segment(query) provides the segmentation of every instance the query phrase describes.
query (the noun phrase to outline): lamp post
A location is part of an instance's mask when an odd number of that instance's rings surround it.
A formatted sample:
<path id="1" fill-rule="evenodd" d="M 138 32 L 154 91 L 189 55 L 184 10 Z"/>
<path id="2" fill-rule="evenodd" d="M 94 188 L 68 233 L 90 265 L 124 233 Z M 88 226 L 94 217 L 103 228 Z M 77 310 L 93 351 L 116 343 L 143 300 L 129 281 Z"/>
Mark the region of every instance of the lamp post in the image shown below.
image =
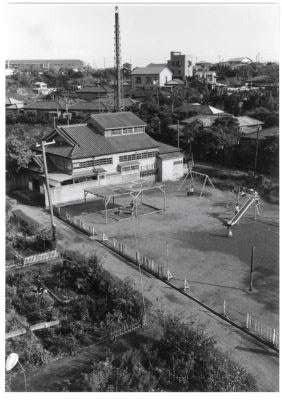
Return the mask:
<path id="1" fill-rule="evenodd" d="M 25 391 L 27 391 L 27 384 L 25 371 L 22 365 L 19 360 L 19 355 L 16 353 L 11 353 L 7 358 L 5 368 L 7 372 L 11 371 L 18 363 L 23 373 L 24 377 Z"/>
<path id="2" fill-rule="evenodd" d="M 46 155 L 45 146 L 50 145 L 55 143 L 54 139 L 52 142 L 45 142 L 43 139 L 41 145 L 42 146 L 42 150 L 44 169 L 45 179 L 45 183 L 47 191 L 48 200 L 50 211 L 51 224 L 53 241 L 55 242 L 56 240 L 56 229 L 54 221 L 53 208 L 52 200 L 50 190 L 48 176 L 48 172 L 46 159 Z M 41 146 L 38 143 L 37 147 Z"/>

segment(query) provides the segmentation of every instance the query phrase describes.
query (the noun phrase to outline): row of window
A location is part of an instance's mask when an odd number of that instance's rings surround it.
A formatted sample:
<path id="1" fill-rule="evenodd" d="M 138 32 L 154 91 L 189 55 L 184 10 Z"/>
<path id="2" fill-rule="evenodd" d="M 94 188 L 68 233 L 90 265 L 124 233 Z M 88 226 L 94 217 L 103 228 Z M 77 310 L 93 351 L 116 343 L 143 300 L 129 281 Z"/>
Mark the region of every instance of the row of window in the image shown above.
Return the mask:
<path id="1" fill-rule="evenodd" d="M 139 170 L 139 165 L 130 165 L 128 166 L 123 166 L 119 169 L 123 172 L 133 170 Z"/>
<path id="2" fill-rule="evenodd" d="M 173 164 L 174 165 L 176 165 L 183 164 L 183 160 L 176 160 L 178 161 L 174 161 Z"/>
<path id="3" fill-rule="evenodd" d="M 152 152 L 132 153 L 134 154 L 124 155 L 119 157 L 119 162 L 131 161 L 140 159 L 144 159 L 152 157 L 155 157 L 157 153 L 156 151 L 150 151 Z"/>
<path id="4" fill-rule="evenodd" d="M 73 168 L 75 169 L 80 168 L 85 168 L 95 166 L 106 165 L 111 164 L 113 163 L 113 159 L 111 157 L 109 158 L 103 158 L 95 160 L 91 160 L 80 162 L 76 162 L 73 164 Z"/>
<path id="5" fill-rule="evenodd" d="M 145 132 L 145 127 L 137 127 L 133 128 L 123 128 L 123 130 L 121 129 L 112 129 L 111 132 L 112 135 L 130 134 L 133 133 L 141 133 Z"/>
<path id="6" fill-rule="evenodd" d="M 92 175 L 94 176 L 86 177 L 81 177 L 67 180 L 62 182 L 61 185 L 67 185 L 79 183 L 93 180 L 97 180 L 97 175 Z"/>

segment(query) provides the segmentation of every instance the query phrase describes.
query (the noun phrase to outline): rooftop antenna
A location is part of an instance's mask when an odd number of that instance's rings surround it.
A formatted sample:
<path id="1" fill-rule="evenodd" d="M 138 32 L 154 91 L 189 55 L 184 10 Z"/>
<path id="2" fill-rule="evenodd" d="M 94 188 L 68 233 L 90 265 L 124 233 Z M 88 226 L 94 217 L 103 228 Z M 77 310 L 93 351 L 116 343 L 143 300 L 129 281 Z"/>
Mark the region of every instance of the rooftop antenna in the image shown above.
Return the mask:
<path id="1" fill-rule="evenodd" d="M 120 52 L 120 36 L 119 17 L 119 13 L 118 6 L 116 6 L 115 9 L 115 60 L 116 78 L 115 99 L 115 111 L 119 112 L 121 108 L 121 76 L 120 65 L 121 61 Z"/>

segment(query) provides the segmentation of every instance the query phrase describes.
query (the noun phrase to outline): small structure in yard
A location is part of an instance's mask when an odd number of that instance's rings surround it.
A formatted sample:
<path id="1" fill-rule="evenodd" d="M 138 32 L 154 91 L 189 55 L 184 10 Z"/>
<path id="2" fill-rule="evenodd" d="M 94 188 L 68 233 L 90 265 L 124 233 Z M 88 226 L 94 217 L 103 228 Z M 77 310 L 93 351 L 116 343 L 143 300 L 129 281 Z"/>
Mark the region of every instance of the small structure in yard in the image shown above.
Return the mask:
<path id="1" fill-rule="evenodd" d="M 166 208 L 166 193 L 164 184 L 147 185 L 140 182 L 141 183 L 118 186 L 112 186 L 101 188 L 95 188 L 97 187 L 89 188 L 84 190 L 84 200 L 86 204 L 88 194 L 96 197 L 102 199 L 104 207 L 103 213 L 105 217 L 105 221 L 107 224 L 109 219 L 117 221 L 134 216 L 137 217 L 141 215 L 146 215 L 158 212 L 164 212 Z M 152 190 L 159 191 L 163 197 L 163 207 L 161 208 L 143 202 L 145 193 Z M 125 198 L 128 200 L 123 205 L 115 203 L 118 198 Z"/>
<path id="2" fill-rule="evenodd" d="M 188 162 L 187 167 L 187 171 L 184 176 L 184 177 L 179 186 L 178 191 L 180 191 L 184 186 L 187 194 L 187 196 L 192 195 L 194 194 L 195 184 L 195 183 L 194 179 L 199 178 L 201 182 L 200 197 L 205 193 L 205 190 L 208 184 L 209 184 L 212 189 L 215 189 L 214 185 L 210 178 L 207 174 L 204 174 L 199 172 L 193 171 L 194 163 L 193 159 L 192 161 Z"/>
<path id="3" fill-rule="evenodd" d="M 239 223 L 240 220 L 245 214 L 253 205 L 254 209 L 254 213 L 255 211 L 254 217 L 256 220 L 256 214 L 260 215 L 261 213 L 261 207 L 262 203 L 260 198 L 258 194 L 255 190 L 251 189 L 245 194 L 246 198 L 246 199 L 242 206 L 240 207 L 239 208 L 236 202 L 235 211 L 235 215 L 227 222 L 228 232 L 228 237 L 232 237 L 232 234 L 231 227 L 238 223 Z"/>

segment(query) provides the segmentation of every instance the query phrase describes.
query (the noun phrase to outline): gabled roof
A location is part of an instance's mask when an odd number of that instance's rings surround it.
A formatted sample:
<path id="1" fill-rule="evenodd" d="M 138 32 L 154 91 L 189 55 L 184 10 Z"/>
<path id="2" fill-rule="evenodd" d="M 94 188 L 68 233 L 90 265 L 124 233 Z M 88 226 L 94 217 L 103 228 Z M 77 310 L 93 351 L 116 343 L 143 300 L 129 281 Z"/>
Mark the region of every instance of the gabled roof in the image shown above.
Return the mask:
<path id="1" fill-rule="evenodd" d="M 184 85 L 184 81 L 180 79 L 173 79 L 169 81 L 164 85 L 170 86 L 175 85 Z"/>
<path id="2" fill-rule="evenodd" d="M 259 125 L 263 125 L 264 123 L 262 121 L 252 118 L 248 116 L 239 116 L 234 118 L 238 119 L 237 120 L 239 124 L 239 127 L 255 126 Z"/>
<path id="3" fill-rule="evenodd" d="M 164 69 L 168 69 L 171 72 L 167 66 L 167 64 L 152 64 L 152 63 L 145 67 L 139 67 L 135 68 L 132 72 L 132 75 L 140 75 L 153 74 L 157 74 L 161 73 Z"/>
<path id="4" fill-rule="evenodd" d="M 103 129 L 114 129 L 131 127 L 138 126 L 146 126 L 146 123 L 134 114 L 128 111 L 129 112 L 116 112 L 110 113 L 92 114 L 90 118 L 90 122 L 94 121 Z"/>
<path id="5" fill-rule="evenodd" d="M 24 105 L 23 109 L 36 110 L 52 110 L 56 111 L 57 109 L 60 110 L 61 110 L 62 107 L 61 106 L 58 102 L 54 101 L 38 101 L 36 102 L 30 103 L 26 105 Z"/>
<path id="6" fill-rule="evenodd" d="M 109 90 L 101 86 L 86 86 L 82 88 L 81 89 L 76 91 L 77 94 L 82 93 L 98 93 L 96 94 L 103 93 L 107 93 L 108 91 Z"/>
<path id="7" fill-rule="evenodd" d="M 127 135 L 123 135 L 111 137 L 106 137 L 100 134 L 96 133 L 92 127 L 85 124 L 78 124 L 74 125 L 70 125 L 58 126 L 55 131 L 67 138 L 75 144 L 73 146 L 66 144 L 65 146 L 49 145 L 46 149 L 46 153 L 53 154 L 74 159 L 84 158 L 121 153 L 126 152 L 137 151 L 149 149 L 157 149 L 160 145 L 146 133 Z M 50 138 L 55 135 L 53 132 L 44 139 Z"/>
<path id="8" fill-rule="evenodd" d="M 160 155 L 165 154 L 179 152 L 179 150 L 178 148 L 161 142 L 157 142 L 159 147 L 159 153 Z"/>
<path id="9" fill-rule="evenodd" d="M 178 107 L 177 110 L 177 111 L 185 113 L 191 112 L 195 112 L 202 115 L 213 115 L 222 114 L 225 112 L 221 110 L 211 106 L 207 105 L 200 104 L 196 103 L 183 103 L 182 106 Z"/>

